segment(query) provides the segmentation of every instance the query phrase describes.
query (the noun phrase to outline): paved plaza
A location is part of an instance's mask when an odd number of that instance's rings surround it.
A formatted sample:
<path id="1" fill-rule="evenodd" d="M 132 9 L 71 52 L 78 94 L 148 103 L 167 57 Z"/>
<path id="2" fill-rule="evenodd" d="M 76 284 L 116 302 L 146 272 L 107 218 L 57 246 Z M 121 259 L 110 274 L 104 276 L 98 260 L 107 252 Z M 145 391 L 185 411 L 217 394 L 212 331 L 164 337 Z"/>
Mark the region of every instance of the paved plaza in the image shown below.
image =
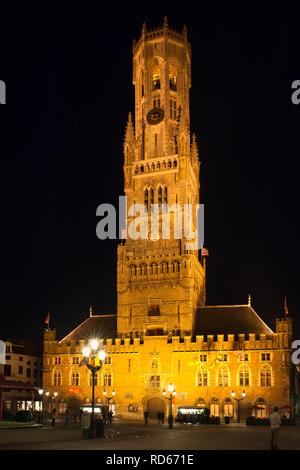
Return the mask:
<path id="1" fill-rule="evenodd" d="M 147 426 L 139 422 L 123 422 L 117 421 L 111 426 L 106 426 L 105 432 L 106 438 L 88 439 L 84 438 L 82 431 L 79 426 L 72 425 L 68 427 L 59 425 L 52 427 L 48 425 L 38 428 L 16 429 L 0 429 L 0 450 L 75 450 L 125 450 L 129 449 L 146 450 L 268 450 L 270 442 L 270 429 L 266 427 L 250 427 L 234 425 L 175 425 L 173 429 L 168 429 L 167 425 L 159 425 L 154 422 Z M 300 450 L 300 425 L 291 427 L 282 427 L 280 431 L 279 445 L 281 450 Z"/>

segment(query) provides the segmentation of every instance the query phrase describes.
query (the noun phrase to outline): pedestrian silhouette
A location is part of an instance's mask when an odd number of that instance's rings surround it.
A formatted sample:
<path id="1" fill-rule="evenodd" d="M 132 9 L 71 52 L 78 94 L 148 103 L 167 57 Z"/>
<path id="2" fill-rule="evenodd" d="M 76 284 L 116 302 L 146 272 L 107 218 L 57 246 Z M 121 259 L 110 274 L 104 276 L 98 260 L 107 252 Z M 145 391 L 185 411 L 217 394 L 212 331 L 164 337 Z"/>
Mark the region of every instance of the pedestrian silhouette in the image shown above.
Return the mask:
<path id="1" fill-rule="evenodd" d="M 56 414 L 56 409 L 55 407 L 52 411 L 51 419 L 52 417 L 51 425 L 54 426 L 55 426 Z"/>

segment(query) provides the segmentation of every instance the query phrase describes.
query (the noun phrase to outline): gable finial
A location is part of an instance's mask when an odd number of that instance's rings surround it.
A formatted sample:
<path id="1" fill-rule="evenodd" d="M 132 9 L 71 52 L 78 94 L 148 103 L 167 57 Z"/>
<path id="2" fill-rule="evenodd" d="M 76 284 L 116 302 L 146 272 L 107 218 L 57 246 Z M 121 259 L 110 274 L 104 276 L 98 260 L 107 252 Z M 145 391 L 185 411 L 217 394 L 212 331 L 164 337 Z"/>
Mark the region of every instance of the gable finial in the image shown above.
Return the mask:
<path id="1" fill-rule="evenodd" d="M 249 292 L 248 299 L 248 306 L 251 306 L 251 296 Z"/>
<path id="2" fill-rule="evenodd" d="M 163 25 L 166 29 L 168 26 L 168 20 L 167 16 L 164 16 L 164 20 Z"/>
<path id="3" fill-rule="evenodd" d="M 94 316 L 93 315 L 92 305 L 91 307 L 90 305 L 89 312 L 90 317 Z"/>

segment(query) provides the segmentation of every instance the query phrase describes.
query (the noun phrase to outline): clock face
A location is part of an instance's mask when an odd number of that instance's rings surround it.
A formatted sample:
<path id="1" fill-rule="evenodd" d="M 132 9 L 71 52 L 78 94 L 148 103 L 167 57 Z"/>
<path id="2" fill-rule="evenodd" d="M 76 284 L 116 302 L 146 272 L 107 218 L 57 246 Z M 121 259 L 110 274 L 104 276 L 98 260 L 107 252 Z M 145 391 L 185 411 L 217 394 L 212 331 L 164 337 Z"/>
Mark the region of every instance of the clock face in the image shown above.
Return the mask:
<path id="1" fill-rule="evenodd" d="M 164 112 L 162 108 L 152 108 L 147 114 L 147 120 L 148 124 L 153 125 L 160 123 L 163 120 L 164 116 Z"/>

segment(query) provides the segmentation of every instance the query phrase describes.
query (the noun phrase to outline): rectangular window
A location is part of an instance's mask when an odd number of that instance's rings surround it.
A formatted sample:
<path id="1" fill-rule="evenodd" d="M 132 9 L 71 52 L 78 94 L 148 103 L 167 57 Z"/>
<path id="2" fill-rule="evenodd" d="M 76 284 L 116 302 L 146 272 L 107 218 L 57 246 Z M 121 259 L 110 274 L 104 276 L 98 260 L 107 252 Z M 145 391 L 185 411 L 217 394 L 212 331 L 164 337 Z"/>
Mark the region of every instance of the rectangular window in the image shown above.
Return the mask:
<path id="1" fill-rule="evenodd" d="M 73 361 L 71 362 L 75 365 L 78 365 L 79 363 L 79 357 L 73 357 Z"/>
<path id="2" fill-rule="evenodd" d="M 262 353 L 261 356 L 261 360 L 264 361 L 269 361 L 271 360 L 271 356 L 270 353 Z"/>
<path id="3" fill-rule="evenodd" d="M 205 370 L 200 370 L 198 374 L 198 386 L 203 387 L 207 387 L 208 385 L 208 378 L 207 371 Z"/>
<path id="4" fill-rule="evenodd" d="M 202 362 L 207 362 L 207 354 L 200 354 L 199 361 Z"/>
<path id="5" fill-rule="evenodd" d="M 104 359 L 104 364 L 111 364 L 111 356 L 106 356 L 105 361 Z"/>
<path id="6" fill-rule="evenodd" d="M 11 376 L 11 365 L 6 365 L 8 364 L 4 365 L 4 376 L 9 377 Z"/>
<path id="7" fill-rule="evenodd" d="M 10 355 L 6 355 L 5 358 L 7 360 L 11 360 L 11 356 Z"/>
<path id="8" fill-rule="evenodd" d="M 55 356 L 55 358 L 54 362 L 56 365 L 60 365 L 61 363 L 61 357 L 59 356 Z"/>
<path id="9" fill-rule="evenodd" d="M 72 380 L 71 385 L 74 386 L 79 386 L 79 373 L 73 373 L 72 376 Z"/>
<path id="10" fill-rule="evenodd" d="M 153 108 L 160 108 L 160 96 L 158 95 L 154 95 L 153 98 Z"/>
<path id="11" fill-rule="evenodd" d="M 249 355 L 248 354 L 244 354 L 244 360 L 245 362 L 249 362 Z"/>
<path id="12" fill-rule="evenodd" d="M 159 388 L 160 386 L 160 376 L 151 376 L 149 382 L 149 384 L 150 388 Z"/>
<path id="13" fill-rule="evenodd" d="M 218 357 L 219 361 L 222 362 L 228 362 L 228 355 L 226 354 L 220 354 Z"/>
<path id="14" fill-rule="evenodd" d="M 22 362 L 23 361 L 23 357 L 19 357 L 19 361 Z"/>
<path id="15" fill-rule="evenodd" d="M 11 346 L 7 345 L 9 346 L 6 346 L 6 353 L 10 353 L 11 351 Z"/>
<path id="16" fill-rule="evenodd" d="M 26 376 L 27 378 L 31 378 L 31 370 L 32 369 L 28 368 L 26 370 Z"/>
<path id="17" fill-rule="evenodd" d="M 35 368 L 33 371 L 33 378 L 36 379 L 37 377 L 37 371 Z"/>
<path id="18" fill-rule="evenodd" d="M 110 373 L 104 373 L 103 376 L 104 386 L 112 386 L 112 377 Z"/>
<path id="19" fill-rule="evenodd" d="M 19 374 L 23 374 L 23 366 L 19 366 L 18 368 L 18 372 Z"/>

